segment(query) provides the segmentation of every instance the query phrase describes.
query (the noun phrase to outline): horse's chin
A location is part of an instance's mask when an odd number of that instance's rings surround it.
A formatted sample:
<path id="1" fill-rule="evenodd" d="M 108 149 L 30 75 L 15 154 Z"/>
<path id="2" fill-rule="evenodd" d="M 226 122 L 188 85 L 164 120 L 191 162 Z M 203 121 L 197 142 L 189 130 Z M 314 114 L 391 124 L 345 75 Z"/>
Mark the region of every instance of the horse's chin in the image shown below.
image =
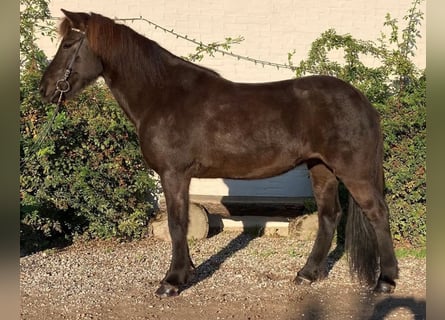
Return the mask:
<path id="1" fill-rule="evenodd" d="M 70 96 L 66 93 L 62 93 L 62 96 L 60 96 L 60 92 L 59 92 L 52 93 L 54 94 L 44 96 L 42 95 L 41 99 L 43 102 L 48 104 L 53 103 L 55 104 L 60 103 L 64 103 L 65 101 L 70 99 Z"/>
<path id="2" fill-rule="evenodd" d="M 53 95 L 49 95 L 43 96 L 42 94 L 41 99 L 41 101 L 46 104 L 53 103 L 55 99 L 57 103 L 58 96 L 57 98 L 53 93 Z"/>

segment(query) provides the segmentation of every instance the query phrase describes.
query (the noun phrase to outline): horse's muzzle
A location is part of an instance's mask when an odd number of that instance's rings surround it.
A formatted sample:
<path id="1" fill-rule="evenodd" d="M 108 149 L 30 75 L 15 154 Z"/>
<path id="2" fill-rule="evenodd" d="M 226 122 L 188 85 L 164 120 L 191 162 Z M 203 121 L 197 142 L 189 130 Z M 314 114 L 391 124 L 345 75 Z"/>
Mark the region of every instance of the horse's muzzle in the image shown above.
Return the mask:
<path id="1" fill-rule="evenodd" d="M 52 90 L 48 88 L 49 87 L 41 83 L 39 90 L 41 97 L 43 102 L 48 103 L 57 103 L 59 98 L 59 94 L 56 89 L 55 91 L 54 89 Z"/>

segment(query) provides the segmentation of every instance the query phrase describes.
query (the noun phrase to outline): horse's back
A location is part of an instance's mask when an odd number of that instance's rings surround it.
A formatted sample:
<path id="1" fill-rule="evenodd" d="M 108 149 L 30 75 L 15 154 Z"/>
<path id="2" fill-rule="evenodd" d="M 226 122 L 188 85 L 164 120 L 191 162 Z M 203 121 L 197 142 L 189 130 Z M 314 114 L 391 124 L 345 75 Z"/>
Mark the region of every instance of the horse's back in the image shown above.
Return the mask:
<path id="1" fill-rule="evenodd" d="M 378 113 L 365 96 L 357 89 L 343 80 L 329 76 L 308 76 L 297 79 L 243 86 L 239 90 L 244 94 L 237 97 L 236 107 L 232 109 L 232 118 L 240 116 L 244 121 L 238 125 L 253 129 L 261 133 L 273 131 L 278 135 L 269 135 L 276 138 L 278 143 L 289 138 L 301 149 L 302 145 L 331 145 L 337 143 L 372 140 L 376 140 L 380 133 L 380 121 Z"/>
<path id="2" fill-rule="evenodd" d="M 371 145 L 378 137 L 378 118 L 375 111 L 364 96 L 356 89 L 345 82 L 333 77 L 323 76 L 311 76 L 296 79 L 266 83 L 248 84 L 230 82 L 221 78 L 212 78 L 196 90 L 203 92 L 175 102 L 178 108 L 165 109 L 163 119 L 150 127 L 156 129 L 146 137 L 156 136 L 157 145 L 143 147 L 151 154 L 147 159 L 166 152 L 182 156 L 174 159 L 193 169 L 193 175 L 201 177 L 250 178 L 262 178 L 280 174 L 313 157 L 317 157 L 327 162 L 341 158 L 352 159 L 351 152 L 355 153 L 365 145 Z M 165 160 L 167 165 L 173 158 L 169 158 Z M 170 166 L 179 166 L 173 162 Z"/>

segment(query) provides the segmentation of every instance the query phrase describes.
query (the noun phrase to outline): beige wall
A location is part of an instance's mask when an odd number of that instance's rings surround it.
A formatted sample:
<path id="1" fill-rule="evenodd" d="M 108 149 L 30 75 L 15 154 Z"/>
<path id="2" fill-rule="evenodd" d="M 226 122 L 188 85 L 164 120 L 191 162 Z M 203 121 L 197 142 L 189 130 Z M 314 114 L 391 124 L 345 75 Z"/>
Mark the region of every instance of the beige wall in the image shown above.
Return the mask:
<path id="1" fill-rule="evenodd" d="M 403 18 L 411 4 L 411 0 L 288 0 L 271 1 L 251 0 L 202 0 L 198 1 L 182 0 L 127 0 L 123 1 L 109 0 L 52 0 L 50 4 L 51 13 L 55 16 L 61 16 L 60 8 L 75 11 L 97 12 L 110 17 L 137 17 L 142 16 L 161 25 L 206 43 L 221 40 L 228 36 L 234 37 L 241 35 L 246 38 L 243 43 L 232 48 L 233 52 L 259 59 L 282 63 L 287 62 L 287 53 L 296 50 L 295 63 L 305 58 L 312 41 L 328 28 L 335 28 L 339 34 L 349 33 L 358 38 L 368 40 L 376 40 L 380 35 L 386 13 L 389 13 L 403 23 Z M 287 79 L 293 76 L 290 70 L 266 67 L 220 55 L 215 58 L 205 58 L 201 64 L 214 69 L 231 80 L 253 82 Z M 178 39 L 171 35 L 155 29 L 144 22 L 127 23 L 139 32 L 156 41 L 167 49 L 178 55 L 186 55 L 194 51 L 195 46 L 184 40 Z M 425 68 L 425 20 L 421 32 L 422 37 L 418 42 L 417 56 L 413 59 L 419 67 Z M 53 55 L 56 47 L 47 41 L 44 46 Z M 424 2 L 421 7 L 424 13 L 426 6 Z"/>
<path id="2" fill-rule="evenodd" d="M 222 40 L 229 36 L 235 37 L 241 35 L 246 39 L 243 43 L 232 48 L 235 53 L 263 60 L 281 63 L 287 63 L 287 53 L 296 50 L 295 63 L 306 57 L 312 41 L 328 28 L 334 28 L 340 34 L 349 33 L 357 38 L 376 41 L 382 31 L 386 13 L 404 23 L 403 17 L 411 6 L 411 0 L 318 0 L 281 0 L 277 1 L 243 0 L 203 0 L 199 1 L 179 0 L 154 0 L 150 1 L 134 0 L 119 1 L 113 0 L 73 0 L 69 1 L 51 0 L 50 7 L 53 16 L 61 16 L 60 8 L 75 11 L 97 12 L 110 17 L 126 18 L 142 16 L 167 28 L 196 39 L 205 43 Z M 276 179 L 249 183 L 244 182 L 238 187 L 219 179 L 202 181 L 194 180 L 191 186 L 191 194 L 213 194 L 222 195 L 233 194 L 230 189 L 239 190 L 245 195 L 269 195 L 306 196 L 311 194 L 307 173 L 303 167 L 281 178 L 282 185 Z M 215 58 L 206 58 L 200 63 L 215 70 L 232 81 L 257 82 L 279 80 L 290 78 L 294 75 L 290 70 L 257 65 L 218 54 Z M 187 55 L 194 52 L 195 45 L 158 30 L 143 22 L 137 21 L 128 25 L 178 55 Z M 425 20 L 421 31 L 415 63 L 421 68 L 425 67 L 426 48 L 425 39 Z M 39 42 L 51 57 L 55 52 L 57 43 L 52 44 L 48 39 L 43 39 Z M 424 2 L 420 7 L 424 13 L 426 6 Z M 284 189 L 291 190 L 284 193 Z M 367 61 L 371 64 L 376 61 Z"/>

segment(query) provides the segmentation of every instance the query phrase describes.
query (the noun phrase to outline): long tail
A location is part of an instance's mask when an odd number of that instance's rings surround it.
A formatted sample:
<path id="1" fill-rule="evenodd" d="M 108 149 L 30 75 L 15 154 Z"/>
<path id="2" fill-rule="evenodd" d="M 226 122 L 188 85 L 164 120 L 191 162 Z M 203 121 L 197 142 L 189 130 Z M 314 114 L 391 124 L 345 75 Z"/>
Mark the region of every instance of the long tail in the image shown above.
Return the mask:
<path id="1" fill-rule="evenodd" d="M 376 235 L 373 227 L 359 206 L 349 193 L 349 203 L 347 225 L 346 223 L 345 247 L 349 257 L 349 263 L 350 271 L 357 274 L 360 280 L 364 281 L 373 287 L 377 283 L 379 264 L 379 253 Z M 375 183 L 379 192 L 383 195 L 384 191 L 383 156 L 383 143 L 380 135 L 377 146 L 375 162 L 375 170 L 374 175 L 375 179 Z"/>
<path id="2" fill-rule="evenodd" d="M 361 209 L 350 194 L 349 197 L 349 205 L 346 229 L 345 246 L 348 253 L 350 272 L 356 274 L 361 281 L 364 281 L 371 286 L 375 285 L 377 278 L 377 274 L 379 263 L 378 259 L 379 255 L 375 232 L 368 219 L 366 218 Z"/>

